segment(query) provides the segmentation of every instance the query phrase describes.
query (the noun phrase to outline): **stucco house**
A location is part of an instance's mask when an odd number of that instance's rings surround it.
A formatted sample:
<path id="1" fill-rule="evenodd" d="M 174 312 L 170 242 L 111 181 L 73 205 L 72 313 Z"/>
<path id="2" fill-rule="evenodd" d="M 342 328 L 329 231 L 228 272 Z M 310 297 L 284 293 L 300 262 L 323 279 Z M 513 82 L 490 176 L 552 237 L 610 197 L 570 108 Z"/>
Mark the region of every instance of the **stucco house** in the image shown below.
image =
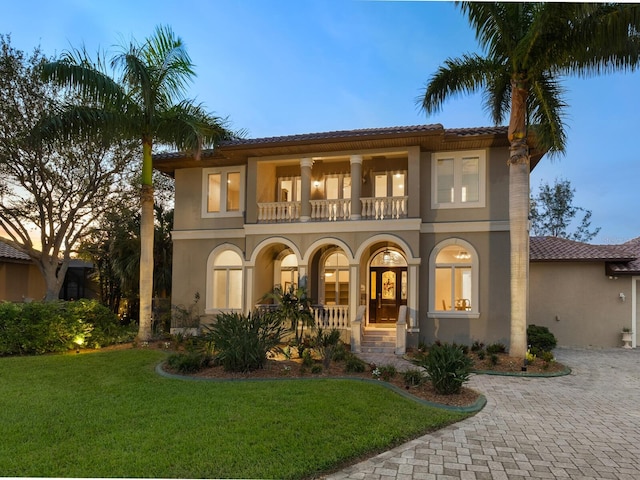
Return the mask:
<path id="1" fill-rule="evenodd" d="M 46 284 L 41 271 L 28 255 L 19 250 L 0 238 L 0 301 L 21 302 L 25 301 L 40 300 L 44 298 L 46 293 Z M 90 277 L 93 270 L 93 264 L 77 259 L 71 259 L 64 281 L 60 291 L 59 298 L 63 300 L 72 300 L 81 298 L 94 299 L 99 298 L 98 287 Z"/>
<path id="2" fill-rule="evenodd" d="M 637 347 L 637 330 L 640 317 L 640 237 L 620 245 L 592 245 L 554 237 L 532 237 L 530 244 L 530 306 L 528 323 L 547 327 L 556 335 L 559 345 L 593 347 L 622 347 L 621 333 L 624 326 L 632 330 L 632 347 Z"/>
<path id="3" fill-rule="evenodd" d="M 154 168 L 175 177 L 175 203 L 172 304 L 189 306 L 197 292 L 202 300 L 201 322 L 210 322 L 221 311 L 251 312 L 277 284 L 285 288 L 305 280 L 315 306 L 316 324 L 341 330 L 356 352 L 375 346 L 400 353 L 421 341 L 502 342 L 508 346 L 510 331 L 509 270 L 508 153 L 507 127 L 448 129 L 436 124 L 413 126 L 341 131 L 230 141 L 195 158 L 178 152 L 154 155 Z M 531 169 L 543 155 L 532 147 Z"/>
<path id="4" fill-rule="evenodd" d="M 16 302 L 28 301 L 34 299 L 40 299 L 44 297 L 46 290 L 44 279 L 39 269 L 31 260 L 29 256 L 13 247 L 9 244 L 0 240 L 0 300 Z"/>

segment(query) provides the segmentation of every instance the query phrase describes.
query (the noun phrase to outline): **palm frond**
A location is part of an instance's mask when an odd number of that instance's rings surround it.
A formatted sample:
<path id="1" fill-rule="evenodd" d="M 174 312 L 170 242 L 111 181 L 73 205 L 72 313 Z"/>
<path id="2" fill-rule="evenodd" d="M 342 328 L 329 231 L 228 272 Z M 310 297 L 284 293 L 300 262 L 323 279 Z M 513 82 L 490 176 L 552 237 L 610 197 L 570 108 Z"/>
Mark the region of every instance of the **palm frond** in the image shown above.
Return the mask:
<path id="1" fill-rule="evenodd" d="M 496 70 L 496 64 L 490 60 L 474 54 L 468 54 L 458 59 L 447 59 L 444 63 L 431 78 L 425 88 L 424 95 L 418 99 L 426 113 L 431 114 L 439 111 L 447 98 L 463 93 L 472 93 L 484 87 L 493 75 L 499 74 Z"/>
<path id="2" fill-rule="evenodd" d="M 104 70 L 103 58 L 98 54 L 98 60 L 93 64 L 87 55 L 84 49 L 66 52 L 59 60 L 45 63 L 41 66 L 41 76 L 45 81 L 49 81 L 56 85 L 76 91 L 84 98 L 90 102 L 113 106 L 117 108 L 127 102 L 126 95 L 121 85 L 114 81 Z"/>
<path id="3" fill-rule="evenodd" d="M 562 100 L 564 89 L 558 80 L 549 75 L 543 75 L 531 82 L 531 93 L 528 99 L 529 124 L 536 136 L 538 146 L 543 149 L 548 150 L 551 156 L 565 153 L 566 137 L 564 122 L 564 112 L 567 106 Z"/>
<path id="4" fill-rule="evenodd" d="M 227 121 L 207 112 L 202 105 L 186 100 L 158 115 L 158 122 L 155 129 L 155 137 L 158 142 L 174 146 L 180 150 L 189 150 L 197 152 L 202 148 L 212 147 L 220 141 L 235 138 L 234 133 L 227 129 Z"/>
<path id="5" fill-rule="evenodd" d="M 504 73 L 500 74 L 491 75 L 488 80 L 483 95 L 483 102 L 485 109 L 496 125 L 502 124 L 507 117 L 511 106 L 511 88 L 510 77 Z"/>

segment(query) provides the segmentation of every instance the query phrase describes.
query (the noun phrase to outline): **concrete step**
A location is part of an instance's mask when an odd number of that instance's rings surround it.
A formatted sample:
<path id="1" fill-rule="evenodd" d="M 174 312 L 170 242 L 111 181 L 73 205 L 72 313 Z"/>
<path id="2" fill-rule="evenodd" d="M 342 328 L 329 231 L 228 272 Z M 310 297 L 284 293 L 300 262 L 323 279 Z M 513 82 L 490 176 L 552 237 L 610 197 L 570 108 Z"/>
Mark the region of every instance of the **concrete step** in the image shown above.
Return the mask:
<path id="1" fill-rule="evenodd" d="M 375 335 L 368 331 L 366 331 L 362 339 L 361 348 L 362 353 L 387 353 L 392 354 L 395 352 L 396 342 L 395 334 L 391 334 L 387 332 L 375 332 Z"/>
<path id="2" fill-rule="evenodd" d="M 377 347 L 373 346 L 369 347 L 369 346 L 362 345 L 361 348 L 361 353 L 370 354 L 370 353 L 387 354 L 394 354 L 395 352 L 395 346 L 387 347 Z"/>

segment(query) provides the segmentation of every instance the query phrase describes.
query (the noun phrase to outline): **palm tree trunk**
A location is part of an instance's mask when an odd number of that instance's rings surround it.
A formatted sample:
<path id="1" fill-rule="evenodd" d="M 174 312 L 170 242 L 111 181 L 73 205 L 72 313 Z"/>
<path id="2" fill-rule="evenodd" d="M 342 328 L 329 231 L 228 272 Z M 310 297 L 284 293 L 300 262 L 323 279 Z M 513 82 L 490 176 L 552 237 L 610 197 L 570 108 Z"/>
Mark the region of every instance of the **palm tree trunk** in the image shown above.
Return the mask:
<path id="1" fill-rule="evenodd" d="M 508 136 L 510 141 L 509 176 L 510 263 L 511 321 L 510 346 L 509 352 L 511 356 L 525 359 L 527 348 L 526 328 L 527 324 L 528 302 L 529 254 L 529 187 L 530 159 L 526 136 L 526 112 L 527 88 L 523 85 L 512 81 L 512 102 Z"/>
<path id="2" fill-rule="evenodd" d="M 153 280 L 153 249 L 154 235 L 153 186 L 149 185 L 143 185 L 141 195 L 141 228 L 140 238 L 141 242 L 139 290 L 140 298 L 139 329 L 138 336 L 138 340 L 143 341 L 150 340 L 152 333 L 152 302 Z"/>
<path id="3" fill-rule="evenodd" d="M 140 258 L 140 274 L 139 283 L 140 306 L 138 340 L 146 341 L 152 337 L 152 310 L 153 276 L 154 262 L 153 258 L 154 236 L 154 191 L 152 181 L 152 141 L 143 138 L 143 157 L 142 174 L 140 239 L 141 243 Z"/>

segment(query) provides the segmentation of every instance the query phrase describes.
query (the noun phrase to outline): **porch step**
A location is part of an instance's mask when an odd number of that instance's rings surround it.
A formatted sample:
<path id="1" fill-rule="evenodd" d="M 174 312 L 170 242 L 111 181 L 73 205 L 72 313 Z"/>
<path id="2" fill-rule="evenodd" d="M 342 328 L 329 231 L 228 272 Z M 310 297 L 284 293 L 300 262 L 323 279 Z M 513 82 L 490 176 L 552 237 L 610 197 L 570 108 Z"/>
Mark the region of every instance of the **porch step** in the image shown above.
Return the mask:
<path id="1" fill-rule="evenodd" d="M 391 354 L 395 353 L 396 341 L 396 335 L 394 330 L 386 330 L 374 329 L 376 330 L 366 329 L 364 333 L 361 344 L 361 349 L 362 353 L 384 353 Z"/>

